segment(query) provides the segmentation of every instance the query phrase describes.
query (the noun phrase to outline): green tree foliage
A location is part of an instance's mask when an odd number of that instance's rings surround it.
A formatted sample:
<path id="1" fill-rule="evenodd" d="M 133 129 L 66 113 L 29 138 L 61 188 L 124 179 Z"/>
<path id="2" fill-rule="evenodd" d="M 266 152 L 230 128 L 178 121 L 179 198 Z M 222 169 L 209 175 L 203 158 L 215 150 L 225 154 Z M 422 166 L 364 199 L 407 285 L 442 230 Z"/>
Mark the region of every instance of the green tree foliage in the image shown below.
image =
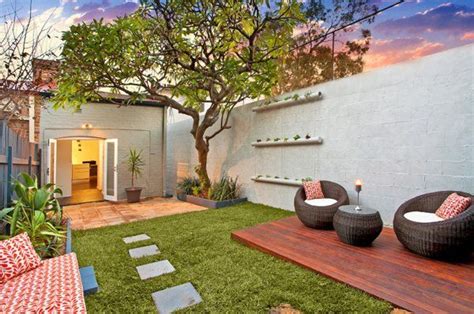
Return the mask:
<path id="1" fill-rule="evenodd" d="M 304 9 L 309 22 L 303 27 L 301 32 L 295 37 L 292 51 L 284 56 L 279 63 L 279 76 L 278 83 L 274 89 L 274 95 L 314 85 L 328 80 L 341 78 L 362 72 L 364 66 L 363 57 L 369 49 L 371 34 L 367 29 L 360 29 L 359 39 L 352 35 L 360 26 L 343 28 L 353 22 L 376 12 L 379 9 L 368 0 L 357 1 L 347 0 L 320 1 L 314 0 L 307 0 Z M 333 57 L 332 44 L 332 34 L 335 30 L 335 51 Z M 374 16 L 366 20 L 367 24 L 373 22 Z M 345 37 L 354 39 L 348 40 L 340 40 Z"/>

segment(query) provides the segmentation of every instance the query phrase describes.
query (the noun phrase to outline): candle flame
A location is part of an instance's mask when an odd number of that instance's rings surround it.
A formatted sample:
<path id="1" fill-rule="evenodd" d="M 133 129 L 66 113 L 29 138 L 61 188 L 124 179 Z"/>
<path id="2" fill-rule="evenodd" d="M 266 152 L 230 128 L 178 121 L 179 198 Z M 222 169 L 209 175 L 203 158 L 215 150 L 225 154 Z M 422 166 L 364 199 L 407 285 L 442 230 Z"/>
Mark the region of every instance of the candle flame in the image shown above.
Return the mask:
<path id="1" fill-rule="evenodd" d="M 361 179 L 357 179 L 355 182 L 355 185 L 360 186 L 362 186 L 362 182 Z"/>

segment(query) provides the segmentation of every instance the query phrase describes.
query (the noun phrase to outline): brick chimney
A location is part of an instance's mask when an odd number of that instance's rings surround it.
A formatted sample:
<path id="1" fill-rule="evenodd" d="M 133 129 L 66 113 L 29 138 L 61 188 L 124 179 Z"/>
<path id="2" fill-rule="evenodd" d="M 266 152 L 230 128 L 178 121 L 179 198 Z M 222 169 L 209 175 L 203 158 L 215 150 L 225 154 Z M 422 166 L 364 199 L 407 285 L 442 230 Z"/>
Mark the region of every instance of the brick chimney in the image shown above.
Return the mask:
<path id="1" fill-rule="evenodd" d="M 59 65 L 60 65 L 59 61 L 52 60 L 38 59 L 34 58 L 32 66 L 33 72 L 33 83 L 37 86 L 41 87 L 41 89 L 47 90 L 56 88 L 55 78 L 59 70 Z"/>

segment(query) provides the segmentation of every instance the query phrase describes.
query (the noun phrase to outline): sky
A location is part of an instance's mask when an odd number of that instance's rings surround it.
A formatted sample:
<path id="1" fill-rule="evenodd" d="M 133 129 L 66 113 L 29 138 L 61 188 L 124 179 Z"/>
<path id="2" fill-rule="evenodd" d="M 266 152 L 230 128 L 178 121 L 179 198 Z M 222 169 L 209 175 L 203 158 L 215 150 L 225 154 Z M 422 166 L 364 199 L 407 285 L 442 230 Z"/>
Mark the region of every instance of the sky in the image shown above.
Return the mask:
<path id="1" fill-rule="evenodd" d="M 439 1 L 435 0 L 408 0 L 402 4 L 387 11 L 377 16 L 374 23 L 361 26 L 370 29 L 373 37 L 368 54 L 365 56 L 366 70 L 414 59 L 427 55 L 474 42 L 474 0 Z M 111 21 L 116 17 L 131 13 L 138 7 L 138 0 L 33 0 L 32 12 L 38 24 L 47 19 L 53 25 L 55 31 L 50 46 L 60 45 L 60 33 L 76 23 L 89 22 L 95 19 L 103 18 L 107 21 Z M 25 11 L 29 10 L 29 0 L 0 0 L 0 9 L 5 13 L 10 3 L 15 2 L 19 9 Z M 397 1 L 396 0 L 371 0 L 381 9 Z"/>

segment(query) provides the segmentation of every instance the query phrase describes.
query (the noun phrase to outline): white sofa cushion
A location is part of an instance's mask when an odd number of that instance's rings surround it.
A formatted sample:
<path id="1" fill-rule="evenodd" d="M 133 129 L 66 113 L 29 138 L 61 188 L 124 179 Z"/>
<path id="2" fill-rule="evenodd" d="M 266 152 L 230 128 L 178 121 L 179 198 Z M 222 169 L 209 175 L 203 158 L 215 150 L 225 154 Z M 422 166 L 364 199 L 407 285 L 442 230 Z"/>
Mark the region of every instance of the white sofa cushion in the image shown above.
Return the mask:
<path id="1" fill-rule="evenodd" d="M 305 200 L 305 204 L 306 202 L 308 205 L 320 207 L 329 206 L 334 204 L 337 203 L 337 200 L 329 198 L 321 198 L 317 199 Z"/>
<path id="2" fill-rule="evenodd" d="M 425 212 L 417 211 L 411 211 L 413 212 L 408 212 L 404 214 L 404 217 L 411 221 L 417 222 L 420 223 L 427 223 L 443 221 L 444 219 L 438 216 L 434 213 Z"/>

